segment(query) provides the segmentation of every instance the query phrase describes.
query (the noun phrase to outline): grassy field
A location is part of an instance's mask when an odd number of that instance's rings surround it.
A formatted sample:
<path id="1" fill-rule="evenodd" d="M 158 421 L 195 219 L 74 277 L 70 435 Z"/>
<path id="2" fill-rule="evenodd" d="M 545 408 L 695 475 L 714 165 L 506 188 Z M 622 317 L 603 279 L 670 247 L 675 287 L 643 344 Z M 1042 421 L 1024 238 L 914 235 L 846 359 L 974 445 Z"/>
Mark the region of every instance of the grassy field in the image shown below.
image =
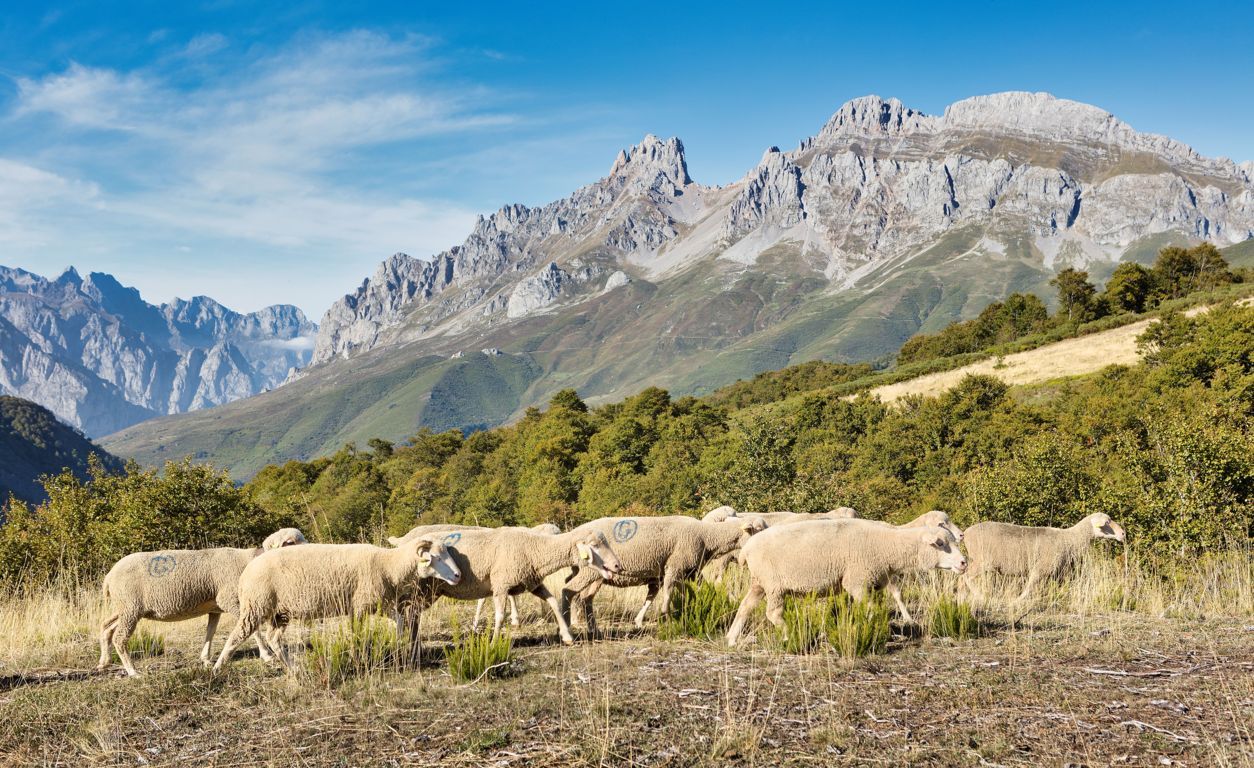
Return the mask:
<path id="1" fill-rule="evenodd" d="M 506 678 L 465 684 L 452 680 L 444 657 L 458 626 L 467 626 L 473 605 L 440 603 L 424 621 L 424 659 L 419 670 L 398 670 L 385 662 L 329 685 L 307 651 L 290 674 L 266 666 L 249 651 L 218 678 L 201 669 L 195 659 L 203 623 L 141 624 L 141 630 L 163 638 L 164 652 L 138 661 L 142 679 L 90 671 L 96 658 L 95 631 L 102 610 L 93 590 L 55 590 L 0 602 L 0 764 L 7 765 L 799 765 L 1175 765 L 1238 766 L 1254 764 L 1254 565 L 1240 552 L 1162 573 L 1135 558 L 1097 557 L 1072 583 L 1048 587 L 1031 605 L 1010 606 L 1015 584 L 996 585 L 979 613 L 984 631 L 978 639 L 952 640 L 895 621 L 886 653 L 847 661 L 829 650 L 806 656 L 782 653 L 777 634 L 759 618 L 754 642 L 730 652 L 717 641 L 657 639 L 656 624 L 637 631 L 630 623 L 641 590 L 603 590 L 598 605 L 607 639 L 561 647 L 539 601 L 520 597 L 524 625 L 514 633 L 514 661 Z M 954 586 L 947 575 L 914 584 L 906 596 L 924 625 L 931 605 Z M 308 640 L 321 626 L 289 631 L 289 640 Z"/>

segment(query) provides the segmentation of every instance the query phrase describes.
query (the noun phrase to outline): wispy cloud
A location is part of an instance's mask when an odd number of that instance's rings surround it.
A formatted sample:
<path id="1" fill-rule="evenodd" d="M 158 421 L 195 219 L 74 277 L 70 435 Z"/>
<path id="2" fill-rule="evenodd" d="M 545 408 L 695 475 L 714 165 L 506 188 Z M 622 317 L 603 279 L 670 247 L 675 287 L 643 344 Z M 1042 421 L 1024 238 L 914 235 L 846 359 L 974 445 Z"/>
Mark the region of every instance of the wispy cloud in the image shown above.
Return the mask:
<path id="1" fill-rule="evenodd" d="M 518 118 L 498 107 L 496 94 L 472 83 L 443 83 L 429 53 L 429 40 L 356 31 L 333 35 L 302 35 L 274 51 L 234 44 L 221 34 L 201 34 L 178 47 L 176 54 L 128 71 L 75 62 L 55 73 L 16 78 L 17 93 L 0 120 L 0 130 L 23 133 L 23 155 L 0 160 L 0 242 L 70 251 L 90 240 L 95 253 L 149 252 L 148 264 L 164 266 L 153 250 L 168 253 L 190 244 L 195 254 L 217 247 L 253 261 L 272 253 L 274 273 L 292 274 L 291 263 L 306 248 L 309 258 L 337 264 L 351 254 L 357 276 L 333 291 L 309 289 L 305 307 L 320 311 L 333 294 L 350 289 L 369 269 L 364 266 L 402 248 L 423 256 L 461 240 L 475 213 L 438 198 L 425 198 L 406 182 L 404 156 L 425 139 L 446 140 L 511 126 Z"/>

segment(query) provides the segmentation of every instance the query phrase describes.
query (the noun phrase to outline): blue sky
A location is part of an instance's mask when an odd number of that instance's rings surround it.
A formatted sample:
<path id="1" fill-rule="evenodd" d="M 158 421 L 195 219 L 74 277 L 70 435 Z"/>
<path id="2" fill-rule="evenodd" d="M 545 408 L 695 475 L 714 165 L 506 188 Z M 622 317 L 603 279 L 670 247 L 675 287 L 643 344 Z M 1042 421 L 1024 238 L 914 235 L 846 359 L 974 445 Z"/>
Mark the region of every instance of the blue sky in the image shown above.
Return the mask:
<path id="1" fill-rule="evenodd" d="M 476 215 L 512 202 L 543 204 L 605 174 L 617 151 L 650 132 L 684 139 L 692 177 L 703 183 L 731 183 L 748 170 L 770 144 L 793 147 L 849 98 L 876 92 L 932 114 L 966 96 L 1005 90 L 1041 90 L 1104 107 L 1140 130 L 1168 134 L 1207 154 L 1254 160 L 1254 4 L 1107 3 L 1097 7 L 999 3 L 793 4 L 395 3 L 257 3 L 220 0 L 206 3 L 66 3 L 8 9 L 0 21 L 0 263 L 50 274 L 72 263 L 82 271 L 109 271 L 154 302 L 206 293 L 241 311 L 279 302 L 295 303 L 315 318 L 396 250 L 424 257 L 462 241 Z"/>

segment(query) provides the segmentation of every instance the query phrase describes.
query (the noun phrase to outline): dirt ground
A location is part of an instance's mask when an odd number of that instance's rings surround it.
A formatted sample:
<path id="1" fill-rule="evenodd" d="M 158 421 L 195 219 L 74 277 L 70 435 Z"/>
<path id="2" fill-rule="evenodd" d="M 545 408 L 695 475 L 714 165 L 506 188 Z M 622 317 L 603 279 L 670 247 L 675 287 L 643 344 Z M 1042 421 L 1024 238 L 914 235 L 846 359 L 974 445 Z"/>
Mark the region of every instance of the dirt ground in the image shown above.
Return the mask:
<path id="1" fill-rule="evenodd" d="M 1128 615 L 1101 617 L 1037 616 L 1012 627 L 996 626 L 983 638 L 963 642 L 898 636 L 885 655 L 849 662 L 830 654 L 790 656 L 759 643 L 731 652 L 710 641 L 658 641 L 651 626 L 640 632 L 625 622 L 607 622 L 609 639 L 563 648 L 537 614 L 516 635 L 516 674 L 504 680 L 457 684 L 441 659 L 451 635 L 435 625 L 420 671 L 377 672 L 330 689 L 304 673 L 285 674 L 249 656 L 215 678 L 196 664 L 198 621 L 168 639 L 166 653 L 138 662 L 143 678 L 128 681 L 117 672 L 89 673 L 95 654 L 92 638 L 84 631 L 64 666 L 18 671 L 0 667 L 0 765 L 373 766 L 409 765 L 498 766 L 551 765 L 664 766 L 716 765 L 1157 766 L 1254 766 L 1254 627 L 1238 620 L 1190 621 Z"/>

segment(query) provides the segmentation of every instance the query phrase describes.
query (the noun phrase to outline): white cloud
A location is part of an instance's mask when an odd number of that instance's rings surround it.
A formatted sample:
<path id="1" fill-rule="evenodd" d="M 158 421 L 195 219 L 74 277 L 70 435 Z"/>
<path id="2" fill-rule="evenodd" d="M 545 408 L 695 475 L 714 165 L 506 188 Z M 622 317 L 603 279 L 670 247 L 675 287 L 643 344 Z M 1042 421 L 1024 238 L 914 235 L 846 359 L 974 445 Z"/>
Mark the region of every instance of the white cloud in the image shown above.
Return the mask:
<path id="1" fill-rule="evenodd" d="M 72 62 L 62 73 L 17 78 L 17 95 L 0 124 L 22 137 L 28 156 L 0 162 L 0 242 L 48 249 L 50 259 L 97 257 L 102 264 L 125 254 L 148 270 L 173 269 L 167 277 L 147 273 L 137 284 L 176 285 L 191 273 L 176 262 L 203 259 L 218 269 L 255 269 L 256 274 L 292 273 L 290 261 L 307 261 L 290 280 L 270 287 L 276 300 L 294 301 L 316 316 L 332 298 L 318 273 L 338 272 L 349 258 L 357 277 L 342 283 L 336 294 L 351 290 L 383 258 L 400 249 L 422 257 L 462 241 L 473 223 L 475 212 L 441 199 L 420 199 L 405 191 L 405 154 L 418 143 L 510 126 L 516 117 L 493 108 L 493 95 L 481 88 L 443 86 L 429 60 L 427 40 L 357 31 L 339 35 L 302 35 L 280 50 L 242 53 L 220 34 L 195 36 L 174 55 L 142 69 L 121 71 Z M 359 168 L 367 159 L 379 177 L 364 177 Z M 24 261 L 39 264 L 40 255 L 31 250 Z M 191 60 L 211 55 L 213 67 Z M 205 292 L 186 284 L 178 293 Z"/>

